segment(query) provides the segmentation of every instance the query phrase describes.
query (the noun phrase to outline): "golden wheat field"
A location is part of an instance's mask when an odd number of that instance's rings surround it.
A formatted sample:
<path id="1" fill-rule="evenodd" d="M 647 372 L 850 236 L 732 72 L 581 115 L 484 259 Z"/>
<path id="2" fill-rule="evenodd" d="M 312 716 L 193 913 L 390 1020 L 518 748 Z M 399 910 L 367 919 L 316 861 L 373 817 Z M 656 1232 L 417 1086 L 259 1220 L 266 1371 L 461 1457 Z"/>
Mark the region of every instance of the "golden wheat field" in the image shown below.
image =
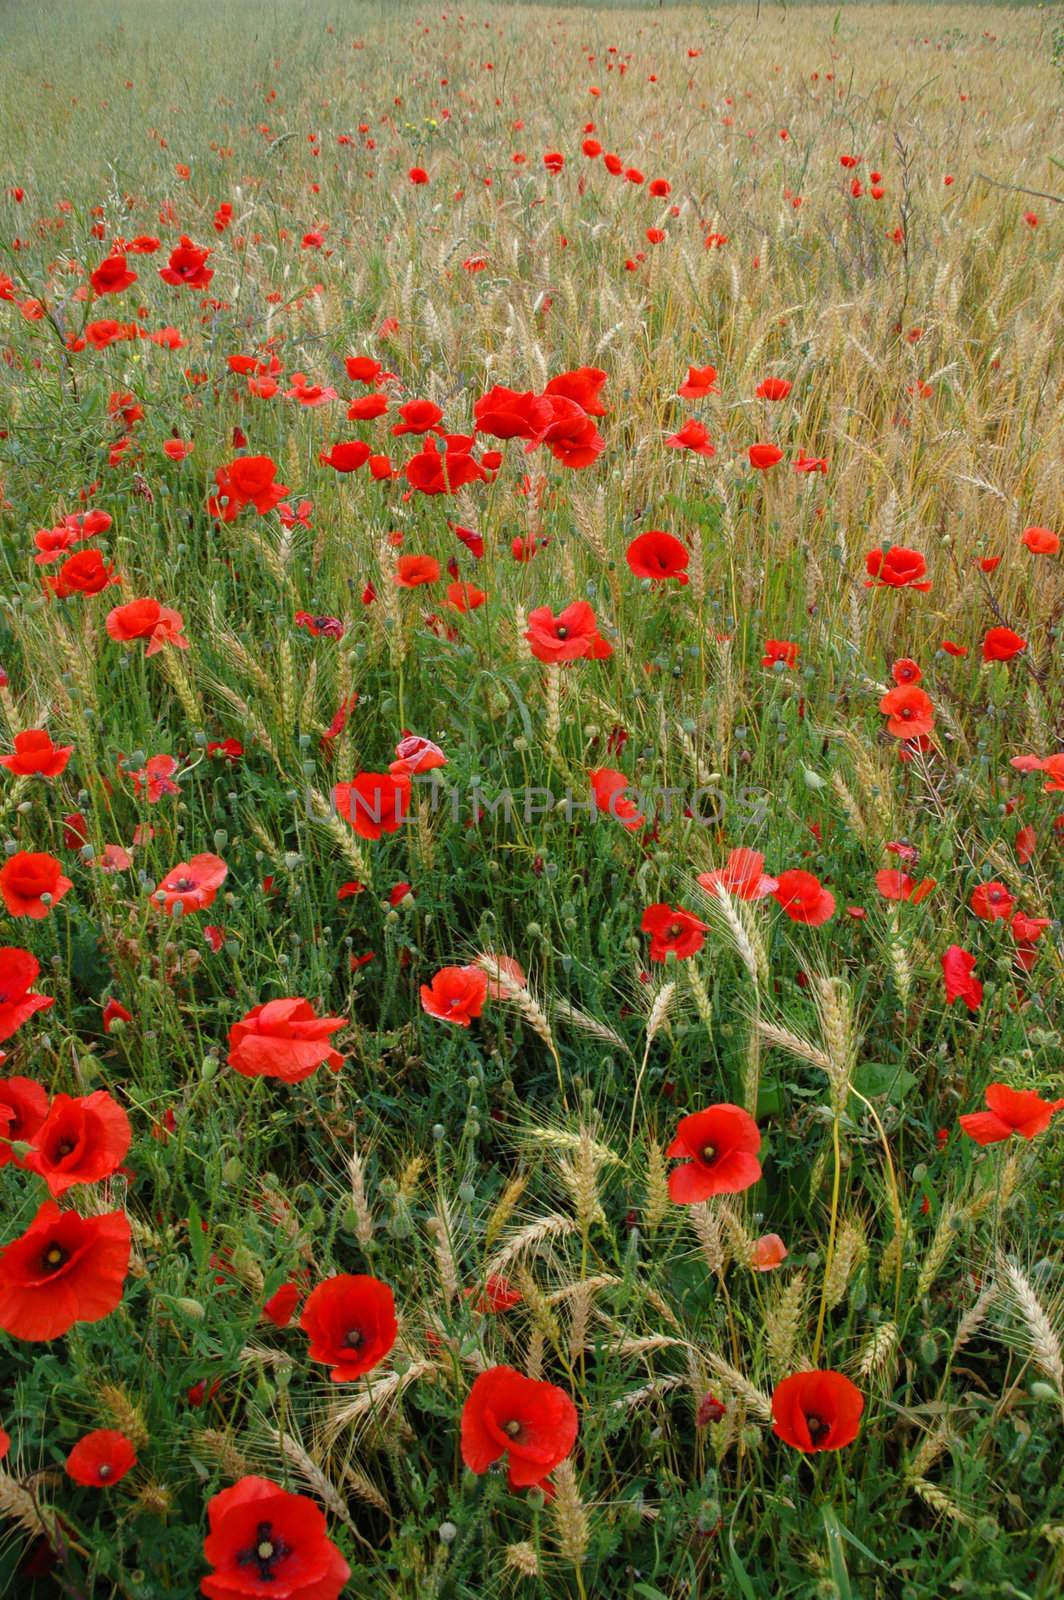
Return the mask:
<path id="1" fill-rule="evenodd" d="M 1064 17 L 1059 6 L 640 6 L 6 0 L 0 34 L 0 1590 L 22 1600 L 378 1600 L 696 1600 L 1051 1600 L 1064 1582 L 1064 1275 L 1061 864 L 1064 847 L 1064 253 Z"/>

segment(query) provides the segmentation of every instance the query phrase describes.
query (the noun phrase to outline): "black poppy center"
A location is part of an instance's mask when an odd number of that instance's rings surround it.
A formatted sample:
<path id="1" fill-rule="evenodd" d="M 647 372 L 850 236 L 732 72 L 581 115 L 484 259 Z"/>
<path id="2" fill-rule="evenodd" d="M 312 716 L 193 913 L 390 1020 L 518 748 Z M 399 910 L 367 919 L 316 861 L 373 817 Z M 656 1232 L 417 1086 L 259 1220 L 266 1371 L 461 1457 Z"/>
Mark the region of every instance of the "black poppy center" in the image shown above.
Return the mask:
<path id="1" fill-rule="evenodd" d="M 171 885 L 172 892 L 186 892 L 195 888 L 195 882 L 191 878 L 183 877 Z"/>
<path id="2" fill-rule="evenodd" d="M 710 1162 L 715 1159 L 717 1152 L 716 1147 L 711 1144 L 705 1144 L 702 1149 L 702 1157 L 705 1161 Z"/>
<path id="3" fill-rule="evenodd" d="M 54 1243 L 45 1250 L 42 1263 L 45 1271 L 50 1272 L 58 1271 L 68 1260 L 68 1253 L 58 1244 Z"/>
<path id="4" fill-rule="evenodd" d="M 352 1349 L 359 1349 L 363 1345 L 364 1337 L 363 1331 L 357 1328 L 351 1328 L 345 1335 L 343 1341 L 344 1345 Z"/>
<path id="5" fill-rule="evenodd" d="M 255 1543 L 237 1553 L 237 1562 L 240 1566 L 253 1567 L 259 1581 L 270 1582 L 276 1577 L 276 1565 L 292 1553 L 294 1549 L 273 1533 L 272 1523 L 263 1521 L 257 1524 L 255 1534 Z"/>
<path id="6" fill-rule="evenodd" d="M 829 1431 L 829 1424 L 816 1414 L 810 1414 L 805 1417 L 810 1438 L 814 1443 Z"/>
<path id="7" fill-rule="evenodd" d="M 569 630 L 566 625 L 559 625 L 556 630 L 556 636 L 561 640 L 567 639 Z"/>
<path id="8" fill-rule="evenodd" d="M 503 1430 L 510 1439 L 516 1439 L 519 1435 L 521 1431 L 521 1424 L 519 1420 L 512 1419 L 503 1424 Z"/>
<path id="9" fill-rule="evenodd" d="M 74 1141 L 65 1138 L 55 1149 L 55 1157 L 58 1161 L 64 1159 L 73 1153 L 76 1147 Z"/>

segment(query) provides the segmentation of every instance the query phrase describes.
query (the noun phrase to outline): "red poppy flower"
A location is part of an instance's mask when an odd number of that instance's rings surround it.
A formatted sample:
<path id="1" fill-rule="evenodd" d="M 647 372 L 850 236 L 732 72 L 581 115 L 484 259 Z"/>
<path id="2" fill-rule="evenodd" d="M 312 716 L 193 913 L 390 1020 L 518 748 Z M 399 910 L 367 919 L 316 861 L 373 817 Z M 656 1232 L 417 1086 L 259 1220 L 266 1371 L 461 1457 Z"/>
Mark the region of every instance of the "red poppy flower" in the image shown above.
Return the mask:
<path id="1" fill-rule="evenodd" d="M 601 638 L 593 609 L 587 601 L 576 601 L 567 606 L 556 617 L 547 605 L 535 608 L 528 615 L 528 628 L 524 634 L 536 659 L 551 663 L 567 662 L 586 657 L 600 659 L 612 653 L 612 647 Z"/>
<path id="2" fill-rule="evenodd" d="M 674 908 L 666 903 L 657 903 L 646 908 L 641 919 L 641 931 L 651 935 L 650 960 L 663 963 L 670 951 L 679 959 L 685 959 L 696 953 L 703 945 L 707 925 L 691 913 L 679 907 Z"/>
<path id="3" fill-rule="evenodd" d="M 487 976 L 478 966 L 446 966 L 435 974 L 430 985 L 422 984 L 419 989 L 422 1009 L 431 1016 L 468 1028 L 471 1020 L 481 1015 L 487 995 Z"/>
<path id="4" fill-rule="evenodd" d="M 102 1013 L 102 1024 L 105 1034 L 109 1033 L 113 1024 L 117 1019 L 127 1023 L 132 1021 L 132 1015 L 125 1006 L 112 997 L 104 1005 Z"/>
<path id="5" fill-rule="evenodd" d="M 61 863 L 48 853 L 19 851 L 8 857 L 0 871 L 0 894 L 8 912 L 13 917 L 29 916 L 32 920 L 42 920 L 73 886 L 71 880 L 62 875 Z"/>
<path id="6" fill-rule="evenodd" d="M 1053 555 L 1057 554 L 1061 546 L 1060 537 L 1049 529 L 1037 526 L 1031 526 L 1026 529 L 1021 537 L 1023 543 L 1031 553 Z"/>
<path id="7" fill-rule="evenodd" d="M 405 733 L 396 746 L 396 755 L 409 772 L 427 771 L 440 768 L 447 765 L 447 760 L 439 746 L 429 739 L 413 734 Z"/>
<path id="8" fill-rule="evenodd" d="M 1007 662 L 1027 648 L 1027 641 L 1011 629 L 1006 627 L 996 627 L 989 630 L 983 640 L 982 652 L 984 660 L 989 662 L 994 661 Z"/>
<path id="9" fill-rule="evenodd" d="M 681 1119 L 674 1139 L 666 1151 L 668 1158 L 684 1158 L 683 1164 L 671 1170 L 668 1180 L 669 1197 L 677 1204 L 697 1204 L 715 1195 L 741 1193 L 760 1180 L 762 1169 L 757 1155 L 761 1142 L 761 1135 L 753 1118 L 740 1107 L 727 1103 L 719 1103 Z"/>
<path id="10" fill-rule="evenodd" d="M 471 583 L 453 582 L 447 586 L 446 597 L 446 606 L 465 615 L 484 605 L 487 599 L 486 593 Z"/>
<path id="11" fill-rule="evenodd" d="M 411 780 L 404 762 L 402 771 L 383 773 L 359 772 L 351 782 L 335 785 L 333 798 L 337 811 L 346 818 L 358 836 L 370 840 L 378 840 L 382 834 L 398 832 L 409 810 L 411 798 Z"/>
<path id="12" fill-rule="evenodd" d="M 717 369 L 711 365 L 701 368 L 689 365 L 687 377 L 677 390 L 678 395 L 685 398 L 700 399 L 717 392 Z"/>
<path id="13" fill-rule="evenodd" d="M 417 166 L 413 166 L 408 171 L 408 177 L 411 183 L 415 185 L 424 185 L 429 183 L 429 176 L 426 170 Z"/>
<path id="14" fill-rule="evenodd" d="M 99 296 L 121 292 L 137 281 L 138 275 L 129 268 L 125 256 L 120 253 L 115 253 L 105 259 L 90 275 L 90 282 L 95 293 Z"/>
<path id="15" fill-rule="evenodd" d="M 898 588 L 909 587 L 921 592 L 928 592 L 931 588 L 931 581 L 924 581 L 927 569 L 925 558 L 917 551 L 891 545 L 885 552 L 878 547 L 866 555 L 866 569 L 869 575 L 864 587 L 887 587 Z"/>
<path id="16" fill-rule="evenodd" d="M 952 1005 L 957 998 L 962 998 L 970 1011 L 976 1011 L 980 1006 L 983 995 L 983 985 L 974 975 L 975 957 L 958 946 L 952 944 L 941 957 L 946 995 L 948 1005 Z"/>
<path id="17" fill-rule="evenodd" d="M 888 900 L 899 902 L 908 902 L 917 906 L 936 887 L 935 880 L 926 878 L 917 883 L 910 875 L 896 869 L 882 869 L 875 874 L 876 889 Z"/>
<path id="18" fill-rule="evenodd" d="M 512 1286 L 506 1278 L 496 1274 L 492 1274 L 487 1277 L 482 1290 L 477 1287 L 466 1288 L 463 1296 L 472 1303 L 472 1309 L 480 1313 L 502 1314 L 521 1302 L 523 1298 L 522 1294 Z"/>
<path id="19" fill-rule="evenodd" d="M 901 686 L 908 684 L 919 684 L 922 679 L 922 671 L 916 662 L 908 658 L 902 658 L 895 661 L 892 666 L 891 675 L 895 684 Z"/>
<path id="20" fill-rule="evenodd" d="M 171 253 L 167 267 L 159 268 L 159 275 L 167 284 L 198 289 L 207 289 L 214 274 L 212 269 L 206 266 L 207 259 L 212 252 L 210 247 L 197 247 L 188 236 L 182 235 L 179 244 Z"/>
<path id="21" fill-rule="evenodd" d="M 33 1015 L 52 1006 L 55 998 L 31 992 L 30 987 L 40 972 L 40 962 L 29 952 L 18 947 L 4 946 L 0 948 L 0 1042 L 6 1041 Z"/>
<path id="22" fill-rule="evenodd" d="M 208 500 L 209 513 L 227 523 L 232 522 L 246 505 L 251 504 L 259 515 L 264 515 L 276 508 L 289 492 L 288 486 L 276 482 L 277 466 L 270 456 L 241 456 L 215 471 L 216 493 Z"/>
<path id="23" fill-rule="evenodd" d="M 765 666 L 773 666 L 779 663 L 792 667 L 796 665 L 800 649 L 797 643 L 773 639 L 766 639 L 765 644 L 765 652 L 761 659 L 761 664 Z"/>
<path id="24" fill-rule="evenodd" d="M 704 424 L 695 419 L 688 419 L 677 432 L 666 438 L 665 443 L 669 447 L 687 449 L 708 458 L 714 457 L 716 453 L 715 447 Z"/>
<path id="25" fill-rule="evenodd" d="M 394 582 L 401 588 L 413 588 L 434 583 L 439 579 L 441 570 L 439 561 L 430 556 L 409 554 L 398 557 Z"/>
<path id="26" fill-rule="evenodd" d="M 228 874 L 228 866 L 218 856 L 205 852 L 178 864 L 161 881 L 151 896 L 167 915 L 174 915 L 176 905 L 180 903 L 183 914 L 208 908 L 214 901 Z"/>
<path id="27" fill-rule="evenodd" d="M 46 586 L 58 599 L 67 598 L 74 594 L 94 595 L 119 582 L 114 567 L 106 564 L 98 550 L 86 549 L 71 556 L 62 564 L 57 575 L 43 579 Z"/>
<path id="28" fill-rule="evenodd" d="M 775 893 L 779 886 L 777 879 L 765 875 L 763 871 L 764 859 L 762 854 L 747 848 L 739 848 L 731 851 L 723 868 L 698 875 L 697 882 L 708 892 L 715 895 L 720 887 L 743 901 L 754 901 Z"/>
<path id="29" fill-rule="evenodd" d="M 786 1443 L 805 1453 L 840 1449 L 851 1443 L 857 1436 L 865 1400 L 855 1385 L 843 1374 L 828 1370 L 800 1372 L 783 1379 L 775 1388 L 772 1398 L 773 1432 Z"/>
<path id="30" fill-rule="evenodd" d="M 27 1230 L 0 1251 L 0 1328 L 17 1338 L 29 1341 L 51 1340 L 66 1333 L 76 1322 L 97 1322 L 111 1313 L 120 1303 L 130 1255 L 131 1231 L 128 1219 L 121 1211 L 83 1218 L 73 1211 L 61 1212 L 52 1200 L 43 1203 Z"/>
<path id="31" fill-rule="evenodd" d="M 350 380 L 354 382 L 360 382 L 368 385 L 376 383 L 389 375 L 384 373 L 381 362 L 369 356 L 353 356 L 345 358 L 345 369 Z"/>
<path id="32" fill-rule="evenodd" d="M 371 453 L 370 446 L 361 440 L 334 443 L 328 452 L 320 451 L 317 456 L 320 463 L 328 465 L 338 473 L 347 474 L 355 471 L 365 464 Z"/>
<path id="33" fill-rule="evenodd" d="M 888 716 L 887 730 L 895 738 L 908 739 L 929 734 L 934 726 L 934 712 L 932 703 L 925 691 L 913 684 L 905 684 L 895 688 L 883 696 L 879 703 L 879 711 Z"/>
<path id="34" fill-rule="evenodd" d="M 1016 901 L 1003 884 L 995 880 L 978 886 L 973 891 L 969 901 L 970 907 L 974 914 L 984 920 L 992 921 L 1011 917 Z"/>
<path id="35" fill-rule="evenodd" d="M 429 495 L 445 493 L 453 494 L 469 483 L 487 480 L 487 471 L 471 454 L 471 441 L 465 441 L 463 436 L 445 436 L 445 452 L 441 454 L 435 436 L 428 435 L 421 452 L 409 460 L 403 470 L 411 488 Z"/>
<path id="36" fill-rule="evenodd" d="M 325 1517 L 310 1498 L 289 1492 L 267 1479 L 248 1475 L 212 1497 L 207 1506 L 210 1532 L 204 1542 L 204 1557 L 213 1570 L 201 1579 L 200 1588 L 207 1600 L 255 1600 L 273 1595 L 278 1600 L 337 1600 L 350 1577 L 350 1567 L 328 1536 Z"/>
<path id="37" fill-rule="evenodd" d="M 189 649 L 189 641 L 182 636 L 183 620 L 180 612 L 163 606 L 155 599 L 145 597 L 115 608 L 107 616 L 105 626 L 110 637 L 119 642 L 129 642 L 138 639 L 148 639 L 146 657 L 158 653 L 166 643 L 182 649 Z"/>
<path id="38" fill-rule="evenodd" d="M 379 1364 L 393 1347 L 398 1332 L 393 1291 L 387 1284 L 370 1275 L 338 1274 L 319 1283 L 308 1296 L 300 1320 L 300 1326 L 309 1338 L 308 1358 L 330 1366 L 332 1382 L 353 1381 Z"/>
<path id="39" fill-rule="evenodd" d="M 49 1098 L 43 1087 L 33 1080 L 19 1076 L 0 1078 L 0 1168 L 11 1162 L 22 1168 L 26 1162 L 14 1153 L 12 1145 L 22 1142 L 30 1142 L 47 1115 Z"/>
<path id="40" fill-rule="evenodd" d="M 25 1167 L 43 1177 L 52 1196 L 57 1197 L 74 1185 L 95 1182 L 113 1174 L 124 1160 L 131 1142 L 131 1127 L 125 1111 L 106 1091 L 98 1090 L 86 1096 L 74 1097 L 60 1093 L 52 1101 L 45 1119 L 32 1138 L 33 1151 L 26 1157 Z"/>
<path id="41" fill-rule="evenodd" d="M 605 441 L 598 431 L 592 418 L 578 402 L 561 394 L 545 394 L 540 398 L 546 409 L 539 431 L 525 450 L 531 450 L 538 444 L 545 444 L 555 459 L 572 469 L 583 469 L 592 466 L 605 447 Z"/>
<path id="42" fill-rule="evenodd" d="M 402 420 L 391 429 L 393 436 L 411 434 L 421 435 L 430 431 L 440 432 L 439 425 L 443 417 L 443 410 L 433 402 L 421 399 L 413 399 L 399 407 L 399 414 Z"/>
<path id="43" fill-rule="evenodd" d="M 802 869 L 790 869 L 779 874 L 774 897 L 790 919 L 803 925 L 819 926 L 827 922 L 833 916 L 836 904 L 835 898 L 819 881 L 814 875 Z"/>
<path id="44" fill-rule="evenodd" d="M 1052 1118 L 1064 1105 L 1064 1099 L 1046 1103 L 1034 1091 L 1016 1090 L 1002 1083 L 991 1083 L 984 1092 L 988 1111 L 961 1115 L 958 1122 L 966 1134 L 982 1146 L 1007 1140 L 1014 1134 L 1029 1141 L 1048 1128 Z"/>
<path id="45" fill-rule="evenodd" d="M 309 1002 L 302 997 L 275 999 L 255 1007 L 230 1029 L 228 1062 L 239 1074 L 250 1077 L 267 1077 L 290 1083 L 302 1082 L 324 1064 L 335 1074 L 343 1064 L 343 1055 L 331 1047 L 330 1036 L 346 1024 L 346 1018 L 329 1016 L 318 1018 Z"/>
<path id="46" fill-rule="evenodd" d="M 47 778 L 54 778 L 64 770 L 73 751 L 73 746 L 56 747 L 46 730 L 30 730 L 14 735 L 14 750 L 12 754 L 0 757 L 0 765 L 19 776 L 40 775 Z"/>
<path id="47" fill-rule="evenodd" d="M 288 1326 L 301 1295 L 299 1284 L 290 1280 L 281 1285 L 263 1305 L 263 1314 L 275 1327 L 284 1328 Z"/>
<path id="48" fill-rule="evenodd" d="M 633 539 L 625 553 L 628 567 L 638 577 L 661 582 L 675 577 L 682 587 L 688 583 L 689 552 L 682 542 L 674 536 L 659 530 L 650 530 Z"/>
<path id="49" fill-rule="evenodd" d="M 781 1237 L 777 1234 L 772 1233 L 761 1236 L 755 1241 L 751 1253 L 750 1265 L 754 1271 L 763 1272 L 775 1270 L 787 1257 L 789 1253 Z"/>
<path id="50" fill-rule="evenodd" d="M 601 392 L 607 380 L 607 373 L 602 369 L 584 366 L 557 375 L 548 381 L 542 393 L 547 397 L 558 397 L 572 401 L 591 417 L 602 417 L 606 415 L 606 408 L 601 399 Z"/>
<path id="51" fill-rule="evenodd" d="M 783 452 L 776 445 L 769 443 L 758 443 L 749 447 L 747 452 L 750 465 L 757 470 L 763 471 L 769 469 L 778 463 L 782 458 Z"/>
<path id="52" fill-rule="evenodd" d="M 474 413 L 477 431 L 501 440 L 516 438 L 533 439 L 538 437 L 553 415 L 551 404 L 531 391 L 519 392 L 498 384 L 475 402 Z"/>
<path id="53" fill-rule="evenodd" d="M 567 1392 L 550 1383 L 534 1380 L 508 1366 L 495 1366 L 477 1376 L 461 1412 L 461 1445 L 463 1462 L 475 1473 L 483 1473 L 496 1461 L 506 1456 L 510 1488 L 539 1487 L 550 1493 L 546 1478 L 572 1451 L 578 1432 L 577 1410 Z"/>
<path id="54" fill-rule="evenodd" d="M 81 1485 L 98 1488 L 109 1487 L 121 1480 L 136 1463 L 137 1457 L 133 1445 L 125 1435 L 115 1430 L 99 1429 L 84 1436 L 73 1446 L 66 1459 L 65 1468 L 68 1476 Z"/>
<path id="55" fill-rule="evenodd" d="M 616 769 L 598 768 L 589 773 L 594 803 L 597 809 L 605 811 L 612 818 L 618 821 L 629 831 L 634 831 L 643 826 L 645 819 L 633 801 L 626 796 L 625 792 L 630 786 L 627 777 Z"/>
<path id="56" fill-rule="evenodd" d="M 793 470 L 806 474 L 818 473 L 826 476 L 829 469 L 829 464 L 827 458 L 819 458 L 807 457 L 803 449 L 799 449 L 798 457 L 792 463 Z"/>
<path id="57" fill-rule="evenodd" d="M 788 381 L 780 378 L 771 377 L 762 381 L 755 391 L 757 398 L 773 402 L 781 401 L 789 396 L 793 385 Z"/>

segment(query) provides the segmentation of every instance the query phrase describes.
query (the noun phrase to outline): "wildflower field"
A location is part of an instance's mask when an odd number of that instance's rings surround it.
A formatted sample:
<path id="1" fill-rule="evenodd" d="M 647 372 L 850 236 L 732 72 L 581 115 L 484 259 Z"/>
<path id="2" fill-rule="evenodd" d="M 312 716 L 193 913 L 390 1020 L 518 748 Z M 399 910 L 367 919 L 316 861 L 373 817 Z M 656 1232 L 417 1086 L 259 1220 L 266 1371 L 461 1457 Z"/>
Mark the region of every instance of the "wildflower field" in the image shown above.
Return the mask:
<path id="1" fill-rule="evenodd" d="M 961 6 L 724 7 L 119 0 L 0 7 L 0 1422 L 0 1592 L 40 1600 L 564 1597 L 1049 1600 L 1064 1584 L 1064 1272 L 1061 864 L 1064 853 L 1064 141 L 1060 10 Z"/>

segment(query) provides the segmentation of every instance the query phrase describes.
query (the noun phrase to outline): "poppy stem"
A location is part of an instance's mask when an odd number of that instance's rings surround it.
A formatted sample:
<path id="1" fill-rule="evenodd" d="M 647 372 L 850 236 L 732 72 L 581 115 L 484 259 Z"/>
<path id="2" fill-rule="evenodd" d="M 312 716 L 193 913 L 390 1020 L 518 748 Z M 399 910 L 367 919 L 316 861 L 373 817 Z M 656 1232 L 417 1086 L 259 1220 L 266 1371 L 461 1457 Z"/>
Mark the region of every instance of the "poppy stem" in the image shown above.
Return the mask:
<path id="1" fill-rule="evenodd" d="M 839 1123 L 840 1111 L 837 1107 L 834 1112 L 832 1133 L 833 1161 L 834 1166 L 829 1235 L 823 1278 L 822 1289 L 812 1358 L 815 1369 L 819 1359 L 826 1316 L 828 1287 L 834 1259 L 841 1183 L 841 1156 Z"/>

